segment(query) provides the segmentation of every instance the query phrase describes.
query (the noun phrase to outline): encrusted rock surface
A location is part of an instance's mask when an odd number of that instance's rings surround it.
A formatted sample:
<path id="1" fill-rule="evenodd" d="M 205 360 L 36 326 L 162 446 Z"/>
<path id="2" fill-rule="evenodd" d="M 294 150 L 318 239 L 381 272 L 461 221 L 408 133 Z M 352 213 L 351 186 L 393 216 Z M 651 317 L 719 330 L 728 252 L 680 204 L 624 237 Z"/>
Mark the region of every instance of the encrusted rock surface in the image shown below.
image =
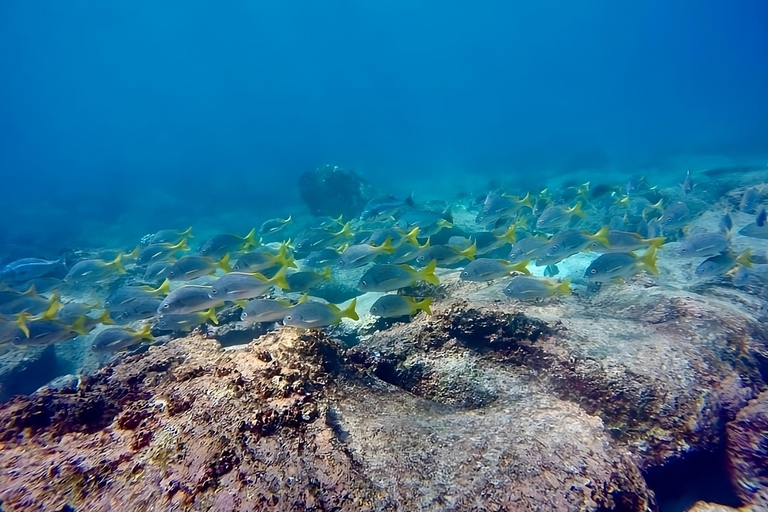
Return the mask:
<path id="1" fill-rule="evenodd" d="M 728 424 L 727 433 L 727 447 L 728 461 L 737 492 L 743 501 L 751 503 L 761 503 L 768 511 L 768 392 L 763 392 L 738 413 L 735 420 Z"/>
<path id="2" fill-rule="evenodd" d="M 78 389 L 44 389 L 29 397 L 17 397 L 0 408 L 0 500 L 4 511 L 107 510 L 467 510 L 637 512 L 659 509 L 642 473 L 698 452 L 724 446 L 726 436 L 744 435 L 743 449 L 758 432 L 747 428 L 764 409 L 765 393 L 744 410 L 746 404 L 766 389 L 766 331 L 756 319 L 750 296 L 725 290 L 714 298 L 657 286 L 644 278 L 594 291 L 576 286 L 576 295 L 527 305 L 504 300 L 499 286 L 446 280 L 442 288 L 445 296 L 463 296 L 472 300 L 443 299 L 434 304 L 432 318 L 421 314 L 408 323 L 394 323 L 385 330 L 360 332 L 361 343 L 349 349 L 330 334 L 304 333 L 285 328 L 262 335 L 245 346 L 223 349 L 217 341 L 197 333 L 122 359 L 80 382 Z M 731 452 L 737 474 L 755 482 L 764 452 Z M 759 511 L 759 495 L 742 487 L 741 499 Z"/>

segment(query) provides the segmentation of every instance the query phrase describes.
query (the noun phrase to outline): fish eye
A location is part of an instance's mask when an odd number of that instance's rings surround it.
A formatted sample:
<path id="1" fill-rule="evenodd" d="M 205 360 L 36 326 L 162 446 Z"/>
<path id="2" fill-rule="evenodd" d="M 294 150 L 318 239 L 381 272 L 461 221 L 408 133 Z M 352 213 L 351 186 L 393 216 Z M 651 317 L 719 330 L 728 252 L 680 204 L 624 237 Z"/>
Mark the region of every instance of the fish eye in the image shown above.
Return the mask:
<path id="1" fill-rule="evenodd" d="M 591 275 L 592 274 L 596 274 L 597 273 L 596 268 L 595 270 L 594 268 L 590 270 Z"/>
<path id="2" fill-rule="evenodd" d="M 376 312 L 378 311 L 378 307 L 374 306 L 372 306 L 371 311 L 372 312 Z"/>
<path id="3" fill-rule="evenodd" d="M 210 293 L 215 295 L 216 294 L 218 293 L 218 290 L 214 288 L 212 288 L 210 292 Z"/>
<path id="4" fill-rule="evenodd" d="M 510 260 L 512 260 L 516 259 L 517 255 L 515 254 L 510 254 L 509 257 Z"/>
<path id="5" fill-rule="evenodd" d="M 339 263 L 339 267 L 340 266 L 346 265 L 345 264 L 344 260 L 339 260 L 338 265 Z"/>
<path id="6" fill-rule="evenodd" d="M 551 250 L 556 251 L 559 249 L 557 245 L 553 245 L 555 246 L 552 246 Z"/>
<path id="7" fill-rule="evenodd" d="M 166 309 L 167 309 L 169 308 L 169 304 L 167 303 L 165 304 L 163 304 L 163 308 Z"/>
<path id="8" fill-rule="evenodd" d="M 468 277 L 468 275 L 469 275 L 467 271 L 463 271 L 461 274 L 462 277 Z"/>
<path id="9" fill-rule="evenodd" d="M 247 312 L 242 312 L 241 317 L 241 319 L 243 319 L 247 317 L 248 316 Z"/>
<path id="10" fill-rule="evenodd" d="M 292 320 L 292 316 L 290 315 L 289 315 L 285 317 L 285 320 L 289 320 L 288 321 Z"/>
<path id="11" fill-rule="evenodd" d="M 110 302 L 109 301 L 105 301 L 104 305 L 105 307 L 109 307 L 110 306 Z"/>
<path id="12" fill-rule="evenodd" d="M 361 280 L 361 284 L 364 286 L 367 286 L 367 281 L 365 280 Z"/>

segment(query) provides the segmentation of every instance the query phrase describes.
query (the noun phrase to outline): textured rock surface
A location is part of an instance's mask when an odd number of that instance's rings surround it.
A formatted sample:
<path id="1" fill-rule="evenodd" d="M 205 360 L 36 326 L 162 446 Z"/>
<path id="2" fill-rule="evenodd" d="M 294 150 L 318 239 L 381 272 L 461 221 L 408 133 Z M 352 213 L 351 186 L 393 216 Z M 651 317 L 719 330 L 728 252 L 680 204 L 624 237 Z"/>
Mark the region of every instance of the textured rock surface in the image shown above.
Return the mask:
<path id="1" fill-rule="evenodd" d="M 222 349 L 218 342 L 196 334 L 126 357 L 80 382 L 78 389 L 45 389 L 29 397 L 17 397 L 0 408 L 0 499 L 4 510 L 60 510 L 67 504 L 79 510 L 279 510 L 574 510 L 636 512 L 659 509 L 642 473 L 724 444 L 727 421 L 733 430 L 752 407 L 739 411 L 765 388 L 766 332 L 754 316 L 759 305 L 754 297 L 721 287 L 715 297 L 655 285 L 646 277 L 592 291 L 576 286 L 576 295 L 523 305 L 504 299 L 499 284 L 466 283 L 446 275 L 439 295 L 469 297 L 469 301 L 437 300 L 432 318 L 421 314 L 408 323 L 393 323 L 388 329 L 360 335 L 361 343 L 351 348 L 329 335 L 283 329 L 267 333 L 243 347 Z M 211 329 L 210 334 L 224 340 L 261 334 L 232 327 Z M 759 511 L 759 499 L 754 493 L 741 496 Z M 752 451 L 739 459 L 755 461 Z"/>
<path id="2" fill-rule="evenodd" d="M 373 198 L 374 192 L 371 186 L 355 173 L 335 166 L 327 165 L 303 174 L 299 178 L 298 185 L 301 198 L 307 205 L 311 213 L 318 216 L 325 215 L 336 217 L 343 214 L 345 218 L 351 218 L 359 215 L 367 202 Z"/>
<path id="3" fill-rule="evenodd" d="M 738 413 L 735 420 L 728 424 L 727 433 L 728 437 L 727 444 L 728 460 L 732 474 L 732 478 L 739 496 L 746 502 L 754 503 L 759 502 L 768 510 L 768 392 L 763 392 Z"/>

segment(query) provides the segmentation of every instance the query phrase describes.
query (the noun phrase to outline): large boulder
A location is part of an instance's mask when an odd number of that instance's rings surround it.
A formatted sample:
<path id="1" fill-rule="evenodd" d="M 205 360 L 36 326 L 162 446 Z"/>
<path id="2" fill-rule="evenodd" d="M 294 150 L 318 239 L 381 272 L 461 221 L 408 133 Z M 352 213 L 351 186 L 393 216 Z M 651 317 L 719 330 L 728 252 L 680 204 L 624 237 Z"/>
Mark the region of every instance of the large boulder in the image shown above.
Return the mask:
<path id="1" fill-rule="evenodd" d="M 354 172 L 335 166 L 327 165 L 310 172 L 306 172 L 299 177 L 298 184 L 300 195 L 312 214 L 316 216 L 330 216 L 335 217 L 342 215 L 348 219 L 358 216 L 367 202 L 374 197 L 375 190 L 362 178 Z"/>

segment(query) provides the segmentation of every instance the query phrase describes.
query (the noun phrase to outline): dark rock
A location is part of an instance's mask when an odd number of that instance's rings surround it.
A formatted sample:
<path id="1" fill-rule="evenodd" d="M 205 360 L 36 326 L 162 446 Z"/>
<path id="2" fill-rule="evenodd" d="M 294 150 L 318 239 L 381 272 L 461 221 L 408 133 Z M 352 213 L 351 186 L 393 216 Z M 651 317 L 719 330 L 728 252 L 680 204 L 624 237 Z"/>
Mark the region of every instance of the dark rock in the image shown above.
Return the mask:
<path id="1" fill-rule="evenodd" d="M 737 493 L 745 503 L 754 503 L 760 494 L 762 499 L 768 498 L 768 391 L 762 393 L 739 412 L 735 420 L 727 424 L 727 448 L 728 460 L 733 482 Z"/>
<path id="2" fill-rule="evenodd" d="M 300 195 L 312 214 L 318 216 L 330 216 L 335 217 L 342 215 L 348 219 L 358 216 L 362 211 L 366 203 L 374 197 L 375 191 L 365 180 L 355 173 L 336 166 L 326 165 L 314 171 L 304 173 L 299 177 L 298 184 Z"/>

